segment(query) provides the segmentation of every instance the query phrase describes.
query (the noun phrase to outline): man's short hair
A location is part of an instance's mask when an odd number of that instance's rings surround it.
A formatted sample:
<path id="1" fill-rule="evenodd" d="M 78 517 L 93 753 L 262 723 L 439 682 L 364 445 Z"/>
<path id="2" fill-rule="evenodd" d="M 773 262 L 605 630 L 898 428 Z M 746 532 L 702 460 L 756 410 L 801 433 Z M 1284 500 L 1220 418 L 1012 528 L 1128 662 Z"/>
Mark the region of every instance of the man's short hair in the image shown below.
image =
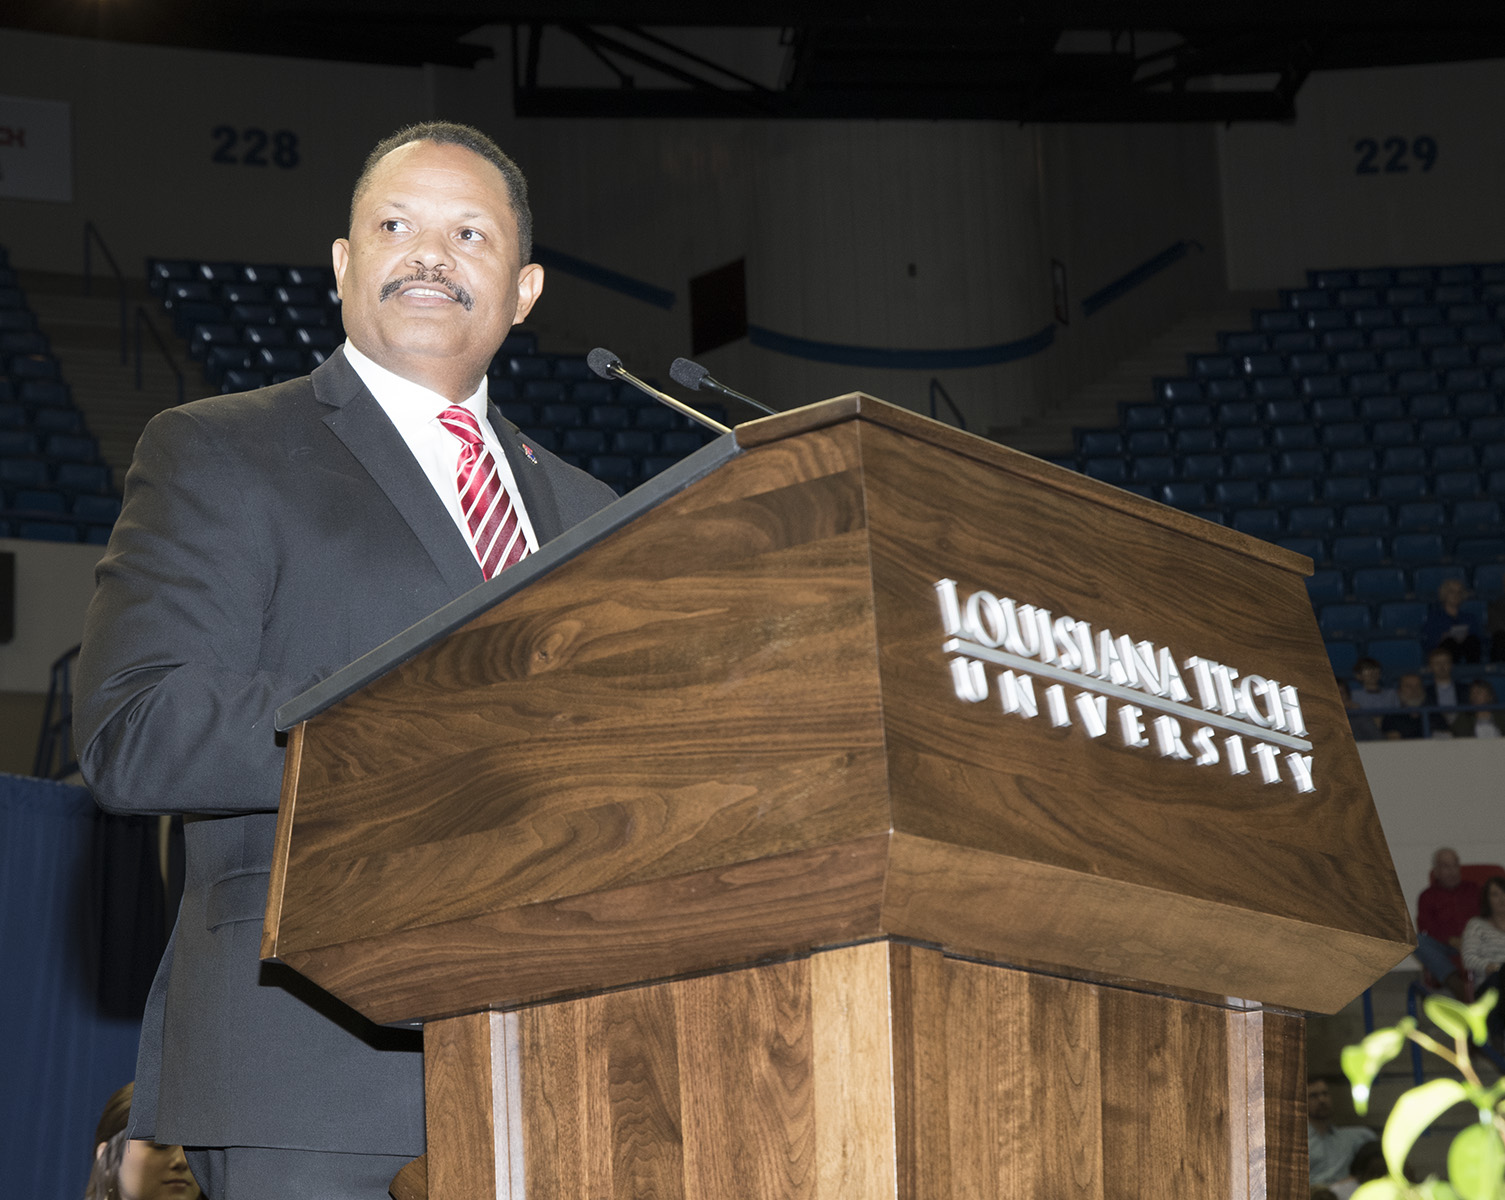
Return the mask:
<path id="1" fill-rule="evenodd" d="M 413 142 L 428 141 L 441 145 L 454 145 L 472 151 L 499 169 L 506 183 L 509 201 L 518 229 L 519 265 L 530 263 L 532 251 L 532 218 L 528 203 L 526 179 L 515 163 L 486 135 L 473 127 L 453 122 L 435 121 L 412 124 L 399 130 L 376 145 L 367 158 L 352 192 L 350 224 L 354 224 L 355 207 L 379 161 L 393 150 Z"/>

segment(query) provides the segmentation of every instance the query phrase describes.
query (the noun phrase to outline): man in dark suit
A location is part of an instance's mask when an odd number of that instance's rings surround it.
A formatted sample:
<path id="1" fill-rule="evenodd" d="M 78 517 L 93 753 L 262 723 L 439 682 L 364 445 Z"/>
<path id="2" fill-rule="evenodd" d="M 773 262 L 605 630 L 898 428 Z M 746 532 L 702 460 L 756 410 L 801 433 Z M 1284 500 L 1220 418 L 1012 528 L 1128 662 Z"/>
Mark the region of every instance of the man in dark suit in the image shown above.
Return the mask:
<path id="1" fill-rule="evenodd" d="M 533 446 L 486 401 L 485 370 L 511 325 L 525 316 L 542 288 L 542 269 L 530 263 L 531 225 L 522 175 L 487 138 L 463 126 L 435 124 L 408 128 L 376 147 L 354 191 L 350 235 L 333 246 L 348 343 L 310 376 L 243 395 L 211 398 L 162 413 L 147 426 L 126 481 L 123 511 L 101 564 L 79 664 L 75 718 L 81 766 L 101 805 L 112 811 L 186 813 L 187 875 L 180 917 L 148 1002 L 137 1072 L 131 1136 L 183 1144 L 210 1200 L 382 1197 L 395 1170 L 424 1149 L 421 1054 L 416 1034 L 378 1029 L 289 973 L 261 965 L 258 956 L 284 750 L 273 729 L 274 708 L 614 499 L 608 487 Z"/>

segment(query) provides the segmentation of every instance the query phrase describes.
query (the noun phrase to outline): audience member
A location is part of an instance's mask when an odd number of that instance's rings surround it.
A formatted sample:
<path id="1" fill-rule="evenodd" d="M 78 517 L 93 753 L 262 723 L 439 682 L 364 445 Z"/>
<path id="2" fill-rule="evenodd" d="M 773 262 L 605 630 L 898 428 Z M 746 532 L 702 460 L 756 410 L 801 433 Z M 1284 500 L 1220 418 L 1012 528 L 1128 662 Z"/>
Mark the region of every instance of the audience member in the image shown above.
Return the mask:
<path id="1" fill-rule="evenodd" d="M 1430 605 L 1422 630 L 1421 639 L 1424 649 L 1444 648 L 1452 654 L 1455 661 L 1480 662 L 1483 645 L 1488 635 L 1479 615 L 1462 608 L 1467 589 L 1461 579 L 1448 578 L 1439 585 L 1437 601 Z"/>
<path id="2" fill-rule="evenodd" d="M 1453 736 L 1461 738 L 1496 738 L 1505 735 L 1505 714 L 1498 710 L 1462 712 L 1452 719 Z M 1487 680 L 1476 680 L 1469 686 L 1468 703 L 1474 706 L 1494 705 L 1498 701 L 1493 687 Z"/>
<path id="3" fill-rule="evenodd" d="M 1355 681 L 1350 686 L 1349 691 L 1354 707 L 1360 710 L 1389 709 L 1397 706 L 1397 695 L 1395 689 L 1381 686 L 1383 671 L 1381 664 L 1373 658 L 1365 657 L 1358 660 L 1354 669 Z"/>
<path id="4" fill-rule="evenodd" d="M 1489 601 L 1487 609 L 1487 627 L 1490 634 L 1490 660 L 1496 662 L 1505 661 L 1505 593 Z"/>
<path id="5" fill-rule="evenodd" d="M 1365 1126 L 1334 1126 L 1332 1122 L 1333 1101 L 1329 1082 L 1324 1076 L 1309 1077 L 1307 1092 L 1310 1183 L 1312 1187 L 1330 1186 L 1350 1175 L 1356 1151 L 1368 1142 L 1377 1140 L 1378 1134 Z"/>
<path id="6" fill-rule="evenodd" d="M 1443 647 L 1436 647 L 1428 654 L 1428 672 L 1433 680 L 1427 687 L 1427 705 L 1448 708 L 1459 707 L 1465 703 L 1466 689 L 1453 678 L 1453 656 Z"/>
<path id="7" fill-rule="evenodd" d="M 1418 942 L 1416 956 L 1430 975 L 1459 999 L 1467 998 L 1467 981 L 1460 969 L 1459 953 L 1465 927 L 1480 910 L 1480 888 L 1476 883 L 1463 879 L 1458 853 L 1450 847 L 1441 847 L 1434 852 L 1429 886 L 1419 896 L 1417 915 Z"/>
<path id="8" fill-rule="evenodd" d="M 1380 726 L 1382 734 L 1388 739 L 1409 739 L 1430 736 L 1429 721 L 1420 710 L 1424 708 L 1427 700 L 1426 691 L 1419 673 L 1408 673 L 1401 676 L 1396 691 L 1398 702 L 1396 707 L 1419 710 L 1415 712 L 1393 712 L 1383 717 Z M 1440 718 L 1435 718 L 1436 724 L 1441 728 L 1443 724 Z"/>
<path id="9" fill-rule="evenodd" d="M 134 1086 L 129 1082 L 110 1096 L 95 1131 L 94 1162 L 85 1192 L 85 1200 L 202 1200 L 203 1194 L 190 1172 L 182 1146 L 162 1145 L 152 1141 L 127 1139 L 126 1134 Z"/>
<path id="10" fill-rule="evenodd" d="M 1360 1146 L 1354 1153 L 1348 1177 L 1332 1185 L 1331 1190 L 1336 1200 L 1348 1200 L 1362 1184 L 1388 1176 L 1388 1167 L 1381 1144 L 1377 1141 L 1372 1141 Z"/>
<path id="11" fill-rule="evenodd" d="M 1501 988 L 1501 969 L 1505 962 L 1505 875 L 1497 875 L 1490 878 L 1483 887 L 1479 915 L 1469 920 L 1463 933 L 1461 951 L 1463 964 L 1473 975 L 1479 991 Z M 1498 1003 L 1491 1011 L 1488 1018 L 1490 1032 L 1498 1048 L 1505 1028 L 1505 1009 Z"/>

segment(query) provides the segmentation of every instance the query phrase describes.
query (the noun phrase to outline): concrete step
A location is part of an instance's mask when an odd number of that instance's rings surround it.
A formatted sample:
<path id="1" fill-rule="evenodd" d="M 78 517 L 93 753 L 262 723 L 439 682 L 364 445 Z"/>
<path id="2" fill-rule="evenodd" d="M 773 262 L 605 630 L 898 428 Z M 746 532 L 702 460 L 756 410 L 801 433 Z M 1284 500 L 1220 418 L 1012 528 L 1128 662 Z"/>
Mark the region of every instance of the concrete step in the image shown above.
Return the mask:
<path id="1" fill-rule="evenodd" d="M 125 281 L 128 362 L 122 363 L 121 297 L 114 279 L 95 279 L 91 288 L 82 277 L 45 272 L 21 272 L 18 279 L 42 331 L 46 333 L 74 398 L 112 471 L 118 489 L 145 423 L 158 412 L 180 402 L 175 366 L 185 379 L 184 399 L 192 399 L 207 392 L 198 364 L 189 359 L 185 343 L 173 334 L 170 322 L 142 281 Z M 137 307 L 143 308 L 168 348 L 166 357 L 147 331 L 141 335 L 142 387 L 136 388 L 135 351 L 135 316 Z"/>
<path id="2" fill-rule="evenodd" d="M 1151 383 L 1156 376 L 1183 376 L 1187 373 L 1186 354 L 1215 352 L 1218 332 L 1250 328 L 1250 309 L 1275 306 L 1277 298 L 1273 292 L 1228 293 L 1221 302 L 1206 310 L 1188 315 L 1123 359 L 1101 377 L 1077 389 L 1059 410 L 1030 418 L 1018 426 L 993 428 L 989 436 L 1014 448 L 1042 456 L 1072 453 L 1075 429 L 1115 427 L 1119 421 L 1119 405 L 1152 400 Z"/>

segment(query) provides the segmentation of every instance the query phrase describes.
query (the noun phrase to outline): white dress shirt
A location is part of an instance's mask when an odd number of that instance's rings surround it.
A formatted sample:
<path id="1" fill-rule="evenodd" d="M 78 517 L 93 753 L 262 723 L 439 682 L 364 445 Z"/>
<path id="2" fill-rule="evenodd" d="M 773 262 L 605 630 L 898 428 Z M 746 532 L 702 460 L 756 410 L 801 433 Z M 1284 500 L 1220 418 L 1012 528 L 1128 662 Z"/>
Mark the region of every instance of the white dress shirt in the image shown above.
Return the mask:
<path id="1" fill-rule="evenodd" d="M 344 344 L 346 358 L 399 432 L 474 554 L 472 538 L 461 507 L 457 483 L 457 465 L 462 443 L 439 422 L 438 415 L 452 403 L 437 393 L 387 370 L 359 351 L 348 339 Z M 500 479 L 511 497 L 530 552 L 536 551 L 539 544 L 507 458 L 487 418 L 487 383 L 484 375 L 476 392 L 460 403 L 476 417 L 485 443 L 497 463 Z"/>

